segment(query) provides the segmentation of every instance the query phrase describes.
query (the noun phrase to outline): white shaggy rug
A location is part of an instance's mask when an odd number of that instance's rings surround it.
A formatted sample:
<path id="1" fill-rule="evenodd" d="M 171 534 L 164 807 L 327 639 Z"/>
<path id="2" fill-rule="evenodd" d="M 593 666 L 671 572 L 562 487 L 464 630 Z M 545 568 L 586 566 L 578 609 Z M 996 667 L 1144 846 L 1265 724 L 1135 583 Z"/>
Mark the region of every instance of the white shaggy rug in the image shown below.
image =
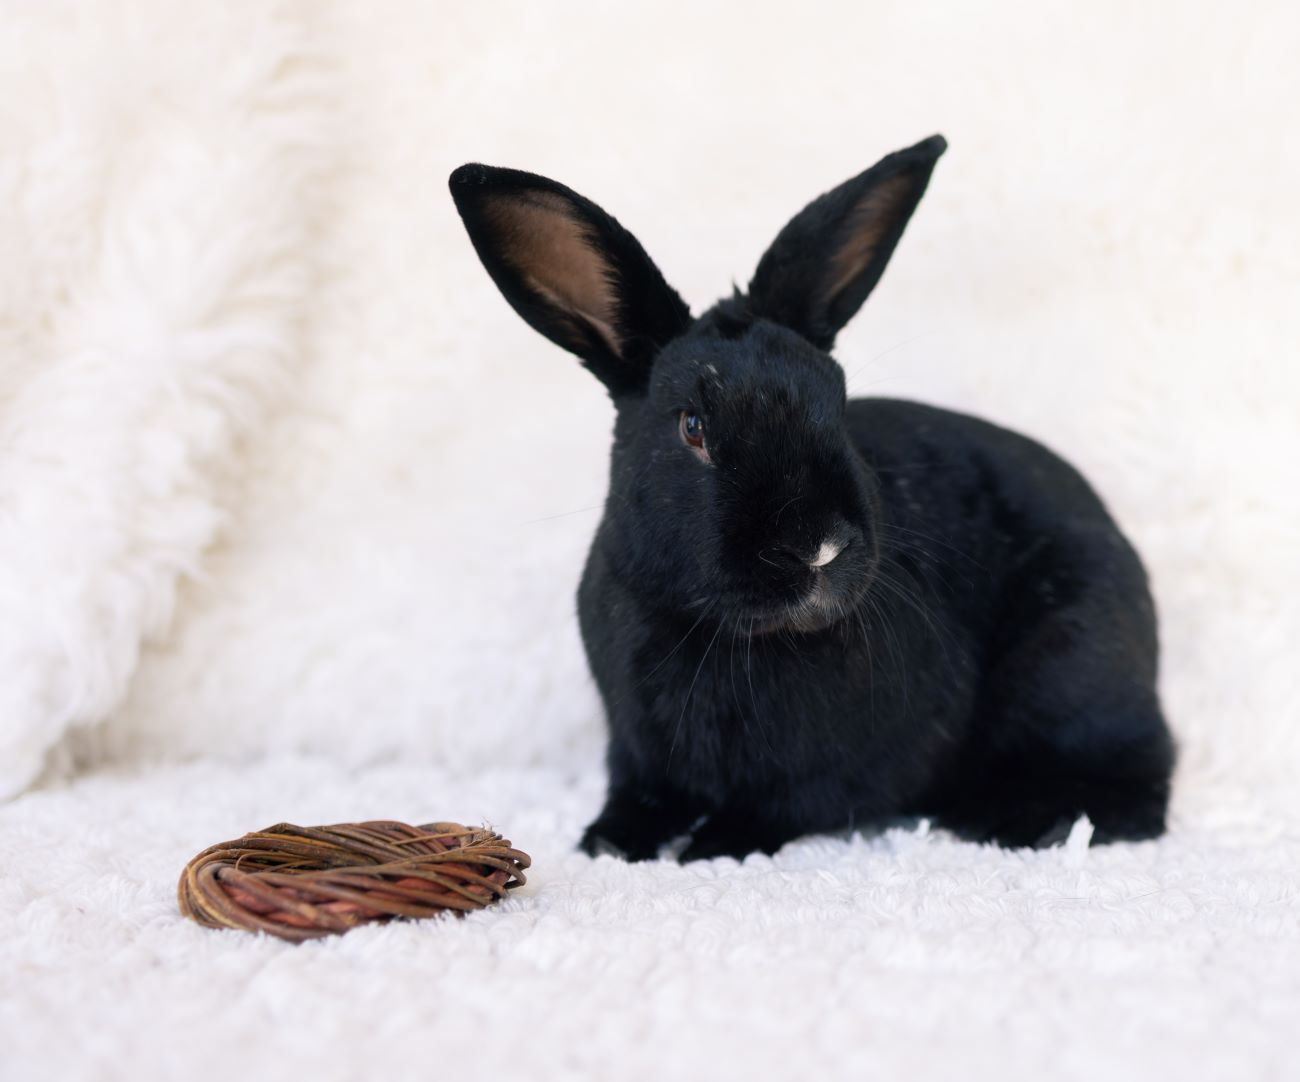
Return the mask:
<path id="1" fill-rule="evenodd" d="M 627 5 L 177 4 L 0 3 L 0 799 L 0 1079 L 172 1079 L 195 1072 L 324 1080 L 508 1072 L 532 1078 L 1268 1078 L 1300 1075 L 1288 1044 L 1300 1007 L 1300 534 L 1294 464 L 1300 455 L 1300 140 L 1294 134 L 1300 19 L 1292 5 L 1120 5 Z M 934 130 L 952 143 L 889 273 L 838 349 L 856 392 L 910 396 L 978 413 L 1045 438 L 1090 474 L 1149 562 L 1163 622 L 1165 702 L 1183 750 L 1168 838 L 1089 851 L 1083 825 L 1061 850 L 1015 854 L 958 843 L 921 825 L 872 837 L 806 839 L 767 859 L 630 866 L 572 852 L 602 794 L 600 717 L 578 642 L 571 595 L 603 492 L 610 410 L 597 384 L 512 315 L 476 262 L 445 191 L 450 169 L 472 159 L 548 173 L 593 197 L 628 225 L 696 308 L 743 280 L 778 227 L 813 195 Z M 536 858 L 528 885 L 499 908 L 463 920 L 374 928 L 302 947 L 191 926 L 175 912 L 174 881 L 187 858 L 208 844 L 285 819 L 309 824 L 365 817 L 490 820 Z"/>

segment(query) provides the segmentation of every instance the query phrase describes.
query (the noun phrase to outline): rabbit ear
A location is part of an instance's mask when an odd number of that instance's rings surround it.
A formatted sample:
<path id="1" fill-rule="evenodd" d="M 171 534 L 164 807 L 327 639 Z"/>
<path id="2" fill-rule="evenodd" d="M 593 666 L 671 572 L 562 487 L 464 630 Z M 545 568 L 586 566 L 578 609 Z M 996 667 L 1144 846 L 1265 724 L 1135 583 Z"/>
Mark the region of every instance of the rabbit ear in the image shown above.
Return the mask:
<path id="1" fill-rule="evenodd" d="M 450 176 L 450 191 L 481 261 L 509 303 L 533 328 L 578 357 L 616 396 L 644 389 L 652 361 L 659 348 L 688 328 L 692 318 L 686 304 L 668 284 L 633 235 L 591 201 L 550 179 L 518 171 L 467 163 Z"/>
<path id="2" fill-rule="evenodd" d="M 868 170 L 815 200 L 788 223 L 761 259 L 749 288 L 749 308 L 754 314 L 796 330 L 820 348 L 830 350 L 840 329 L 852 318 L 876 284 L 924 192 L 936 162 L 946 148 L 946 141 L 938 135 L 888 156 Z"/>

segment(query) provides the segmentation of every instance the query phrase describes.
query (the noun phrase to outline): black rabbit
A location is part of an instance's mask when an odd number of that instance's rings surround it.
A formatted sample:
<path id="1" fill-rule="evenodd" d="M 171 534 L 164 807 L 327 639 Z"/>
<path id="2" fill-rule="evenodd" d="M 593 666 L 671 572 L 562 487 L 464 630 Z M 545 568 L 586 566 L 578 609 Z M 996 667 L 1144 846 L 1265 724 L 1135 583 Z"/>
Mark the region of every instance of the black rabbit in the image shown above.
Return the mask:
<path id="1" fill-rule="evenodd" d="M 1094 492 L 1072 467 L 1028 438 L 968 416 L 894 399 L 847 399 L 843 371 L 827 351 L 880 277 L 947 144 L 937 136 L 895 154 L 810 204 L 784 228 L 761 260 L 749 288 L 694 318 L 632 235 L 588 199 L 542 176 L 470 164 L 451 174 L 451 191 L 478 255 L 507 300 L 532 327 L 577 356 L 606 386 L 616 407 L 609 494 L 578 593 L 583 642 L 607 712 L 609 788 L 605 807 L 581 840 L 583 850 L 650 859 L 670 840 L 690 834 L 682 859 L 774 851 L 795 836 L 923 815 L 965 837 L 1021 847 L 1058 841 L 1081 812 L 1094 822 L 1094 841 L 1150 838 L 1163 832 L 1174 751 L 1156 691 L 1156 617 L 1142 564 Z"/>

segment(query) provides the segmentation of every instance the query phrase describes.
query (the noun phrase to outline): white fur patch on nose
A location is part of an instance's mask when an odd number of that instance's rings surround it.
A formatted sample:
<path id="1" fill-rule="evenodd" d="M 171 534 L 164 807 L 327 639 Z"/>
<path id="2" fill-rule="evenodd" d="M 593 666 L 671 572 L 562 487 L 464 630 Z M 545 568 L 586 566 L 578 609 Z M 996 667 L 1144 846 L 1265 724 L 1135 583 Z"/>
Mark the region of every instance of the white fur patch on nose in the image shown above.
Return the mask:
<path id="1" fill-rule="evenodd" d="M 830 563 L 837 557 L 844 547 L 842 543 L 835 543 L 828 541 L 823 541 L 816 555 L 809 566 L 813 568 L 820 568 Z"/>

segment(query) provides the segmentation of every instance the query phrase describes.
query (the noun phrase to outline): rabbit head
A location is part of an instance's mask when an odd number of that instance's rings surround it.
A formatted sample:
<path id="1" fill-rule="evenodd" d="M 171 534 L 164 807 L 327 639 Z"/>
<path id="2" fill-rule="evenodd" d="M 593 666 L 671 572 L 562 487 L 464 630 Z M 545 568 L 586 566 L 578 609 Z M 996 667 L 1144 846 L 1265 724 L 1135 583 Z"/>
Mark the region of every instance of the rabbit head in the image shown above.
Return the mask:
<path id="1" fill-rule="evenodd" d="M 876 559 L 874 479 L 847 432 L 845 375 L 829 353 L 837 333 L 859 308 L 880 277 L 947 144 L 938 136 L 896 153 L 810 204 L 785 227 L 762 258 L 747 291 L 723 300 L 696 319 L 632 235 L 594 203 L 552 180 L 513 170 L 466 164 L 451 175 L 451 192 L 482 263 L 511 305 L 535 329 L 574 355 L 606 386 L 616 407 L 609 499 L 597 544 L 628 586 L 657 608 L 738 622 L 753 632 L 823 630 L 851 613 L 870 581 Z"/>

